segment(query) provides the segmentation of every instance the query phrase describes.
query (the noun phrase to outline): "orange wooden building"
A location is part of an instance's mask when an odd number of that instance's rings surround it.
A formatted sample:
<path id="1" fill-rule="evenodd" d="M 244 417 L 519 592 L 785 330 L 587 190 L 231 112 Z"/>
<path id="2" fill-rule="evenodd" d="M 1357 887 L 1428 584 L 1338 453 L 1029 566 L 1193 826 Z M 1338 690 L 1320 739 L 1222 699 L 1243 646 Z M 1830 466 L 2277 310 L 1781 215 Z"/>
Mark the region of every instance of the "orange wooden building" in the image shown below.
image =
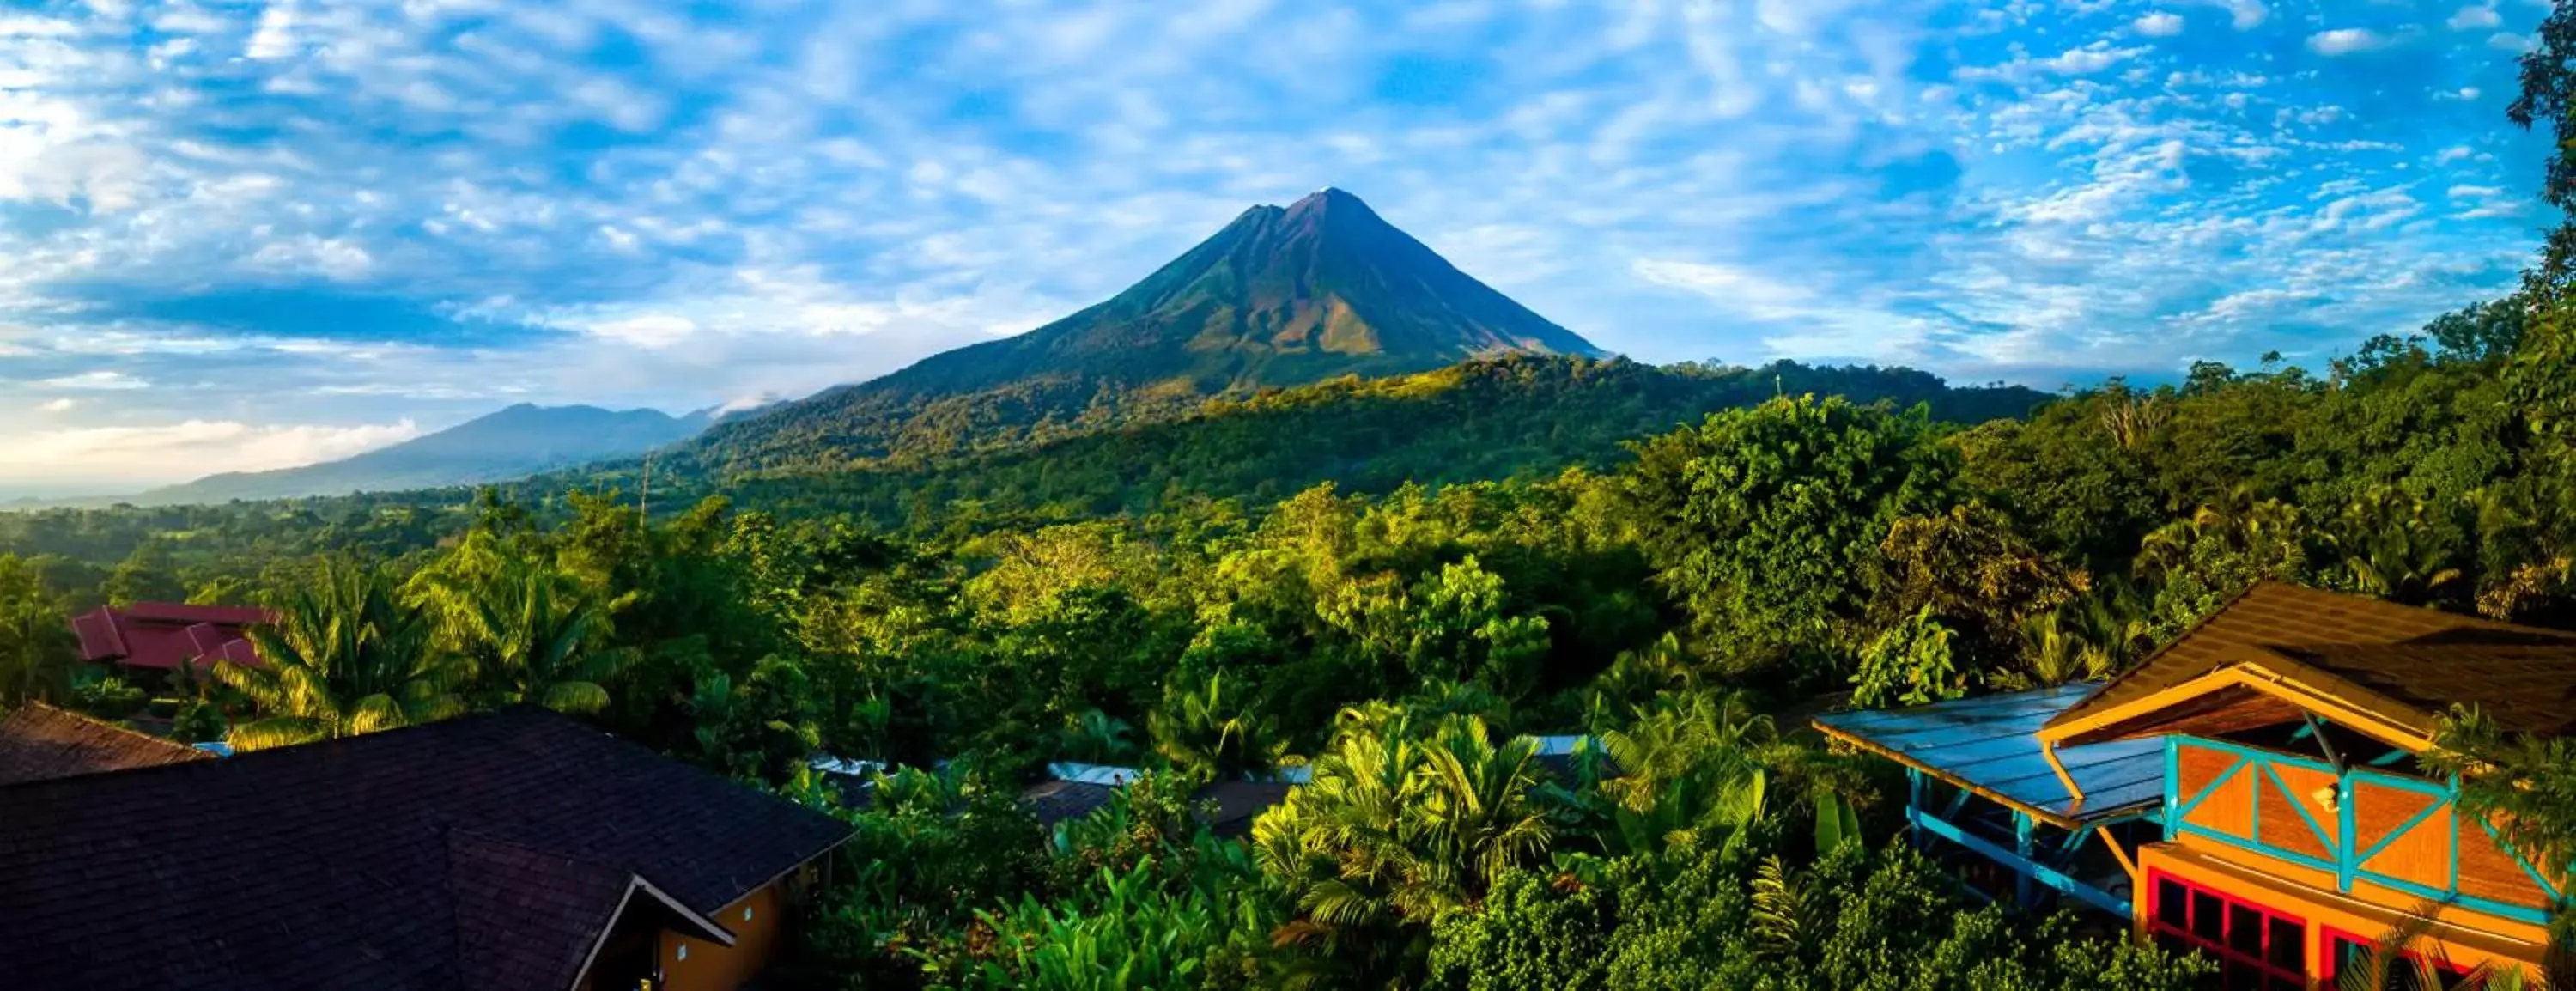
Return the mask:
<path id="1" fill-rule="evenodd" d="M 2022 695 L 2057 711 L 1964 744 L 1949 736 L 1904 735 L 1914 709 L 1820 718 L 1827 733 L 1906 762 L 1917 776 L 1916 806 L 1940 781 L 1965 789 L 1977 783 L 1955 770 L 1967 754 L 2035 753 L 2056 786 L 2046 797 L 2057 821 L 2085 826 L 2089 802 L 2119 803 L 2118 816 L 2155 824 L 2128 844 L 2107 829 L 2094 832 L 2121 875 L 2097 884 L 2034 857 L 2026 837 L 2013 870 L 2105 907 L 2126 906 L 2140 933 L 2172 947 L 2198 949 L 2221 962 L 2223 988 L 2294 989 L 2331 981 L 2377 939 L 2411 918 L 2431 919 L 2416 951 L 2463 971 L 2484 963 L 2536 963 L 2545 944 L 2545 923 L 2564 893 L 2565 875 L 2524 858 L 2487 822 L 2456 810 L 2457 783 L 2419 763 L 2453 704 L 2475 705 L 2509 730 L 2555 736 L 2576 726 L 2576 635 L 2267 582 L 2257 586 L 2132 670 L 2087 692 Z M 2112 794 L 2086 788 L 2108 763 L 2088 757 L 2159 740 L 2161 799 L 2140 809 L 2131 784 Z"/>

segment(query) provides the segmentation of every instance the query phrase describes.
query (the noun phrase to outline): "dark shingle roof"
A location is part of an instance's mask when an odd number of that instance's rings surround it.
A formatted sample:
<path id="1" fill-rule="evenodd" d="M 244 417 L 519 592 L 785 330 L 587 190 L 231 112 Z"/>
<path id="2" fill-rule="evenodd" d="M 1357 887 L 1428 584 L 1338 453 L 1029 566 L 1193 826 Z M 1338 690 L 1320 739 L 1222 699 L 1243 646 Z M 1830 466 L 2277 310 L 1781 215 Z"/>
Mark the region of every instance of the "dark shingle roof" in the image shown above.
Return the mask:
<path id="1" fill-rule="evenodd" d="M 211 759 L 213 755 L 179 743 L 33 702 L 0 718 L 0 785 Z"/>
<path id="2" fill-rule="evenodd" d="M 2474 705 L 2508 730 L 2558 736 L 2576 727 L 2576 644 L 2461 644 L 2418 642 L 2384 645 L 2277 648 L 2284 654 L 2427 714 L 2438 715 L 2454 704 Z"/>
<path id="3" fill-rule="evenodd" d="M 848 833 L 842 823 L 539 709 L 515 709 L 337 741 L 245 754 L 230 759 L 0 787 L 0 913 L 0 954 L 15 986 L 120 989 L 512 988 L 542 986 L 576 967 L 628 886 L 640 880 L 700 916 L 714 911 L 833 847 Z"/>
<path id="4" fill-rule="evenodd" d="M 2412 644 L 2424 647 L 2408 663 L 2431 665 L 2415 681 L 2421 690 L 2414 703 L 2436 713 L 2453 701 L 2469 702 L 2479 649 L 2506 646 L 2576 646 L 2576 635 L 2268 581 L 2258 584 L 2139 665 L 2110 680 L 2086 698 L 2048 721 L 2051 728 L 2134 702 L 2238 662 L 2259 661 L 2267 653 L 2320 656 L 2348 648 Z M 2559 711 L 2576 721 L 2576 707 Z M 2332 664 L 2319 662 L 2313 665 L 2332 672 Z"/>

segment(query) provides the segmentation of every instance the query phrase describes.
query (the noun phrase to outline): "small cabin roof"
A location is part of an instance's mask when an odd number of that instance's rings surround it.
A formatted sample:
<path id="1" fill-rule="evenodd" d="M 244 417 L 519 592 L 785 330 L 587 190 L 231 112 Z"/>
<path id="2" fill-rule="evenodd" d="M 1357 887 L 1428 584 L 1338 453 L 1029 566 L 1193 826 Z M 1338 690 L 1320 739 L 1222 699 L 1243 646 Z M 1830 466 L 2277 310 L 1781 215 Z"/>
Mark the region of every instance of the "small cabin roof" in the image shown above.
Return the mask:
<path id="1" fill-rule="evenodd" d="M 2057 755 L 2085 797 L 2074 799 L 2049 765 L 2037 732 L 2048 720 L 2090 695 L 2098 686 L 2089 682 L 1896 709 L 1836 713 L 1815 717 L 1813 725 L 1828 736 L 1882 756 L 2062 828 L 2075 828 L 2159 805 L 2164 795 L 2165 769 L 2162 738 L 2138 739 L 2060 748 Z"/>
<path id="2" fill-rule="evenodd" d="M 203 606 L 139 601 L 123 608 L 103 606 L 69 620 L 85 660 L 158 670 L 173 670 L 192 662 L 211 669 L 215 661 L 228 660 L 248 666 L 262 663 L 252 645 L 245 639 L 247 628 L 272 619 L 266 611 L 251 607 Z"/>
<path id="3" fill-rule="evenodd" d="M 2328 670 L 2335 666 L 2323 656 L 2346 655 L 2362 670 L 2381 666 L 2363 650 L 2411 643 L 2409 664 L 2431 664 L 2438 680 L 2416 683 L 2415 700 L 2400 700 L 2422 710 L 2441 710 L 2451 703 L 2477 703 L 2467 675 L 2471 659 L 2492 646 L 2533 646 L 2537 649 L 2576 649 L 2576 634 L 2463 615 L 2278 582 L 2257 582 L 2145 660 L 2047 721 L 2052 739 L 2066 739 L 2066 728 L 2143 702 L 2233 664 L 2279 659 L 2281 653 Z M 2537 659 L 2534 667 L 2562 667 L 2551 659 Z M 2576 705 L 2565 705 L 2569 717 L 2576 718 Z"/>
<path id="4" fill-rule="evenodd" d="M 29 703 L 0 718 L 0 785 L 60 778 L 207 759 L 217 755 L 177 742 L 39 703 Z"/>
<path id="5" fill-rule="evenodd" d="M 2218 733 L 2298 718 L 2304 709 L 2400 743 L 2424 744 L 2441 715 L 2454 704 L 2476 705 L 2509 729 L 2554 735 L 2576 727 L 2576 634 L 2278 583 L 2260 582 L 2138 665 L 2048 720 L 2040 735 L 2061 745 L 2168 732 Z"/>

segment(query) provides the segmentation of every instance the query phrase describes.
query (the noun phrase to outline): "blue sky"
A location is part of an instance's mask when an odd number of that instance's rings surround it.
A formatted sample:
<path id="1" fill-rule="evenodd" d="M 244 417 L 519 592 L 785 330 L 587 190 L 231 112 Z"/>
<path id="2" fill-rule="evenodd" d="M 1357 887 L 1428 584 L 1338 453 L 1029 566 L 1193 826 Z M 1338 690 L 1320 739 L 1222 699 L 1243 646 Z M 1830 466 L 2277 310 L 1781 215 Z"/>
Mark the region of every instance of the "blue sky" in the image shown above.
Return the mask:
<path id="1" fill-rule="evenodd" d="M 1283 203 L 1326 184 L 1350 190 L 1470 272 L 1607 348 L 1647 360 L 1800 358 L 1913 364 L 1964 379 L 2057 385 L 2279 351 L 2308 364 L 2508 286 L 2549 220 L 2533 197 L 2543 143 L 2504 122 L 2517 56 L 2545 9 L 2531 0 L 1973 0 L 1449 0 L 1445 2 L 797 0 L 411 0 L 241 3 L 59 0 L 0 6 L 0 450 L 0 491 L 97 491 L 344 456 L 522 401 L 684 409 L 795 394 L 888 371 L 932 351 L 1029 328 L 1117 291 L 1257 202 Z"/>

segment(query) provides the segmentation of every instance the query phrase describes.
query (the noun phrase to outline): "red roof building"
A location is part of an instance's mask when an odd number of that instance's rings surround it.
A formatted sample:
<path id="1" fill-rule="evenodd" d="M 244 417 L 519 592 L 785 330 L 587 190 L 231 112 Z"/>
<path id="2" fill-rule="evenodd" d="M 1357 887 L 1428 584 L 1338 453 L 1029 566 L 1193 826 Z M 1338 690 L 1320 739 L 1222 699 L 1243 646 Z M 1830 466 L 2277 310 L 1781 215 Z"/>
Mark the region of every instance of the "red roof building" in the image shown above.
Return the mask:
<path id="1" fill-rule="evenodd" d="M 139 602 L 122 609 L 104 606 L 74 618 L 71 623 L 85 660 L 160 671 L 172 671 L 191 661 L 203 668 L 225 659 L 252 666 L 261 662 L 244 633 L 249 626 L 271 620 L 269 612 L 256 608 Z"/>

